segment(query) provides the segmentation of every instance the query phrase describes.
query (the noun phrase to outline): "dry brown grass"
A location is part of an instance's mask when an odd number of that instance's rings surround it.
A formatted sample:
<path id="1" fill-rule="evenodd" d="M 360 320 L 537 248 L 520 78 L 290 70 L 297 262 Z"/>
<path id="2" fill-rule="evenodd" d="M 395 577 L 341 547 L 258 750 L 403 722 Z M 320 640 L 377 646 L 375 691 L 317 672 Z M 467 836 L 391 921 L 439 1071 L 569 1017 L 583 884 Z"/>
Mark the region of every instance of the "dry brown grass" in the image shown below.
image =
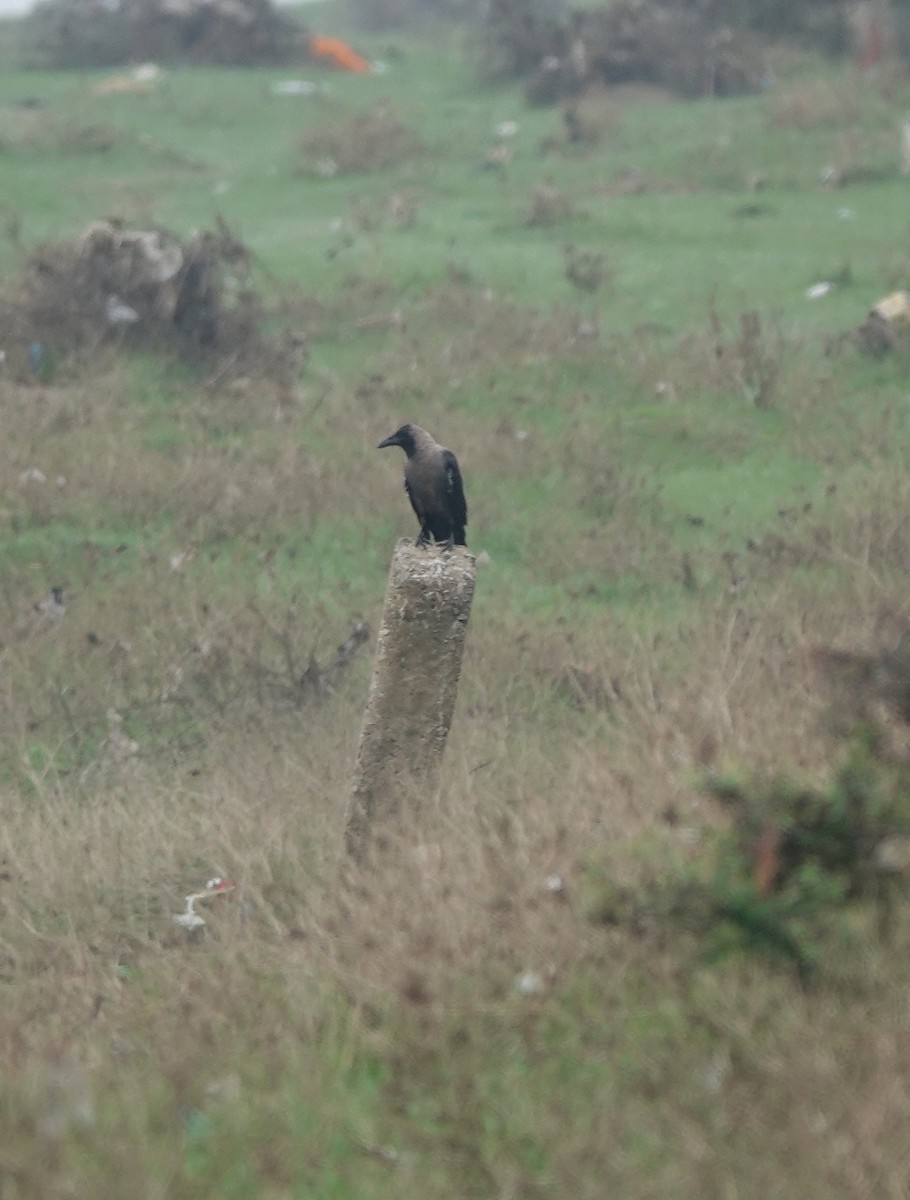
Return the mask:
<path id="1" fill-rule="evenodd" d="M 298 144 L 302 172 L 330 178 L 337 174 L 362 174 L 401 164 L 427 151 L 420 136 L 390 104 L 385 102 L 341 120 L 334 121 L 330 129 L 318 129 L 306 135 Z"/>
<path id="2" fill-rule="evenodd" d="M 862 91 L 858 75 L 850 74 L 836 81 L 819 79 L 801 80 L 775 90 L 770 101 L 769 122 L 779 127 L 812 130 L 825 126 L 837 127 L 857 123 L 861 113 Z"/>
<path id="3" fill-rule="evenodd" d="M 12 551 L 0 596 L 2 831 L 0 835 L 0 1161 L 5 1197 L 262 1195 L 469 1196 L 672 1196 L 807 1194 L 900 1196 L 906 1152 L 905 933 L 898 922 L 886 950 L 857 915 L 853 944 L 814 993 L 760 959 L 707 968 L 690 938 L 667 926 L 607 928 L 589 918 L 601 875 L 633 885 L 695 859 L 727 817 L 700 789 L 704 771 L 742 765 L 826 780 L 834 751 L 823 722 L 828 699 L 813 663 L 818 645 L 875 651 L 910 621 L 905 588 L 910 491 L 889 452 L 894 425 L 855 413 L 866 451 L 828 496 L 736 549 L 739 585 L 731 591 L 724 537 L 690 547 L 695 583 L 684 587 L 677 537 L 615 400 L 563 388 L 556 422 L 549 389 L 567 363 L 655 381 L 674 363 L 681 411 L 697 384 L 748 412 L 744 385 L 773 360 L 773 407 L 805 459 L 838 468 L 845 433 L 818 422 L 828 363 L 779 344 L 774 330 L 708 325 L 672 350 L 640 338 L 623 355 L 581 332 L 574 311 L 531 312 L 460 283 L 403 308 L 393 347 L 363 377 L 276 405 L 259 403 L 257 388 L 159 388 L 151 405 L 123 402 L 137 381 L 122 362 L 79 387 L 4 387 L 0 512 Z M 344 804 L 366 683 L 366 660 L 301 707 L 293 685 L 314 654 L 322 663 L 359 617 L 376 625 L 387 546 L 373 519 L 400 495 L 400 465 L 377 462 L 371 446 L 400 419 L 406 402 L 455 447 L 468 473 L 472 547 L 483 550 L 501 526 L 524 546 L 512 559 L 505 541 L 480 576 L 458 707 L 439 794 L 406 797 L 362 868 L 342 859 Z M 505 362 L 526 373 L 527 389 L 498 417 L 449 403 Z M 217 874 L 235 880 L 236 890 L 206 903 L 207 935 L 194 940 L 172 922 L 186 895 Z M 389 306 L 388 293 L 352 286 L 351 326 Z M 549 610 L 512 602 L 525 588 L 560 585 L 560 604 Z M 57 620 L 34 608 L 52 585 L 64 586 L 68 611 Z M 736 459 L 742 434 L 725 426 L 702 446 Z M 615 579 L 635 579 L 640 603 L 610 604 Z M 385 528 L 410 531 L 403 500 Z M 345 465 L 327 449 L 345 427 Z M 543 521 L 527 483 L 545 495 Z"/>

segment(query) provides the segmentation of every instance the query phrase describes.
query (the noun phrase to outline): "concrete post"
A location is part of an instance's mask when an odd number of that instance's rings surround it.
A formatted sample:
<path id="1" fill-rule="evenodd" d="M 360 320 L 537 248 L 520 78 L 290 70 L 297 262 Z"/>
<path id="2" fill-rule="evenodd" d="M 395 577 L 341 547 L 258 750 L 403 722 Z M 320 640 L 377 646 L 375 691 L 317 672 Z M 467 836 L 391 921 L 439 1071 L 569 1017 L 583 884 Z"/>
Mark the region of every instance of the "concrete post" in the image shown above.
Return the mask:
<path id="1" fill-rule="evenodd" d="M 475 581 L 475 558 L 461 546 L 445 552 L 434 547 L 418 548 L 409 540 L 399 540 L 393 555 L 364 722 L 355 769 L 346 835 L 347 849 L 357 857 L 363 856 L 371 829 L 397 808 L 401 796 L 417 788 L 429 793 L 435 785 L 453 713 Z"/>

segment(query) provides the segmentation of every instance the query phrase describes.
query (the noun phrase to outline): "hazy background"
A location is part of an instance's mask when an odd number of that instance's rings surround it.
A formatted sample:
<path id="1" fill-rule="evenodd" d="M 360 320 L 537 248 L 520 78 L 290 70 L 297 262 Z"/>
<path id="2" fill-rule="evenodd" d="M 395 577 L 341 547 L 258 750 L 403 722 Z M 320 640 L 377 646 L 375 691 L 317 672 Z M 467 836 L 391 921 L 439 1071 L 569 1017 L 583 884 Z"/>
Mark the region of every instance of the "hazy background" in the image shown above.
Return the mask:
<path id="1" fill-rule="evenodd" d="M 0 0 L 0 16 L 20 15 L 29 12 L 34 6 L 33 0 Z M 321 0 L 296 0 L 297 3 L 319 3 Z M 290 3 L 292 0 L 276 0 L 277 3 Z"/>

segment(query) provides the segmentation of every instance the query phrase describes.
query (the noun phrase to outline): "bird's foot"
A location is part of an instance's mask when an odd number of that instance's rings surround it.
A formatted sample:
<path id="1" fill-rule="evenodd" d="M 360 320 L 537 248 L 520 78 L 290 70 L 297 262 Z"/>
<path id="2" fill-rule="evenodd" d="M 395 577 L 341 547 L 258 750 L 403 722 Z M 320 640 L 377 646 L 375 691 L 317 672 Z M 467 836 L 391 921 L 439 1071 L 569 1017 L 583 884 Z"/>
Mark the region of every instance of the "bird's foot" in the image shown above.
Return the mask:
<path id="1" fill-rule="evenodd" d="M 449 552 L 453 550 L 455 544 L 454 539 L 454 535 L 450 535 L 441 545 L 441 550 L 445 552 Z"/>
<path id="2" fill-rule="evenodd" d="M 415 547 L 423 549 L 429 545 L 429 537 L 423 530 L 415 540 Z"/>

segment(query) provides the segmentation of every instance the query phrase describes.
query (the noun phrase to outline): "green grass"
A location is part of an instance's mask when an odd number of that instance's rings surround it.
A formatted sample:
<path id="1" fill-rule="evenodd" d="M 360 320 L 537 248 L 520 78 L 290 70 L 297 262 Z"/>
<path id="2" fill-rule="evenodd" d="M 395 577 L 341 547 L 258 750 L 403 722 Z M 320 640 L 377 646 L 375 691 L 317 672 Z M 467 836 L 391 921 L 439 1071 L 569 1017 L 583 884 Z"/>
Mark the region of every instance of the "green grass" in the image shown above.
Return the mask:
<path id="1" fill-rule="evenodd" d="M 629 893 L 697 867 L 728 818 L 700 786 L 706 768 L 827 780 L 840 751 L 824 730 L 829 694 L 811 663 L 819 645 L 872 652 L 895 642 L 907 619 L 906 352 L 871 359 L 838 338 L 910 275 L 905 181 L 898 176 L 898 129 L 910 84 L 806 59 L 783 70 L 769 93 L 725 102 L 603 94 L 582 102 L 600 140 L 584 150 L 542 148 L 562 127 L 558 111 L 525 107 L 519 86 L 479 82 L 458 34 L 354 38 L 391 70 L 362 78 L 300 70 L 171 70 L 151 95 L 95 94 L 107 74 L 4 71 L 0 76 L 1 292 L 12 297 L 31 249 L 111 214 L 185 233 L 224 217 L 251 249 L 271 328 L 303 333 L 310 354 L 297 382 L 219 377 L 210 365 L 115 349 L 27 384 L 0 377 L 0 824 L 0 1195 L 347 1200 L 562 1197 L 906 1196 L 906 901 L 898 900 L 887 943 L 861 904 L 820 947 L 812 986 L 758 952 L 709 963 L 698 937 L 659 917 L 608 924 L 595 910 L 598 879 Z M 324 695 L 303 697 L 297 684 L 310 663 L 325 664 L 359 619 L 377 625 L 392 542 L 415 533 L 396 458 L 373 448 L 405 418 L 421 422 L 457 451 L 466 477 L 471 550 L 485 551 L 440 797 L 388 832 L 386 856 L 362 870 L 342 860 L 343 811 L 370 672 L 366 650 Z M 382 171 L 317 178 L 305 170 L 305 142 L 377 104 L 390 105 L 427 148 Z M 237 891 L 207 903 L 208 937 L 195 943 L 169 919 L 214 874 L 236 879 Z M 605 256 L 610 275 L 592 295 L 565 278 L 566 246 Z M 529 225 L 534 189 L 549 180 L 570 202 L 565 219 Z M 519 121 L 511 163 L 485 170 L 497 123 Z M 321 98 L 274 98 L 269 84 L 296 75 L 325 83 Z M 67 615 L 55 624 L 35 609 L 53 585 L 66 589 Z M 343 7 L 318 5 L 319 24 L 345 30 Z M 399 197 L 414 201 L 414 222 L 395 223 Z M 849 182 L 831 189 L 819 181 L 829 163 Z M 809 301 L 807 287 L 833 278 L 832 294 Z"/>

